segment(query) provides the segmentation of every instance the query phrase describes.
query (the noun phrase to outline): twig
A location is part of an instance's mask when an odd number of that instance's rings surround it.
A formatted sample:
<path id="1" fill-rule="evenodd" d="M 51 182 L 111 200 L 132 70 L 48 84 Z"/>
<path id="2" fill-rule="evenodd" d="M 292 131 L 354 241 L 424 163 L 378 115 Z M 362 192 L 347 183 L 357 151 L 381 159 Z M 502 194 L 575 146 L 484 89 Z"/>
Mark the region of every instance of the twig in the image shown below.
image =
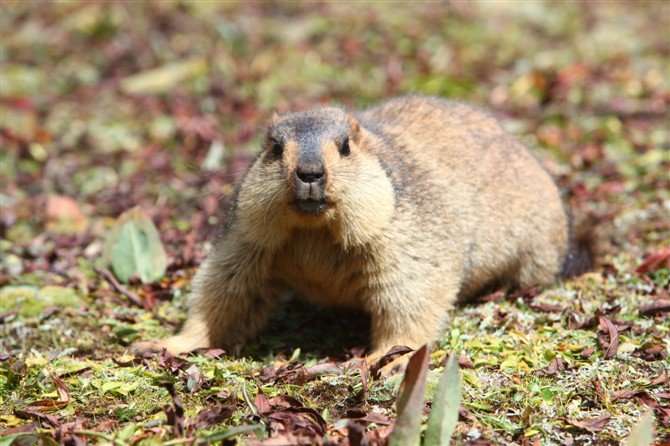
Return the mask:
<path id="1" fill-rule="evenodd" d="M 96 267 L 95 271 L 106 279 L 115 290 L 120 293 L 127 297 L 132 303 L 142 308 L 144 308 L 141 298 L 136 294 L 129 290 L 117 281 L 113 274 L 108 270 L 104 268 L 100 268 Z"/>
<path id="2" fill-rule="evenodd" d="M 243 398 L 249 408 L 254 416 L 259 416 L 258 410 L 257 409 L 253 402 L 252 402 L 247 390 L 246 383 L 247 382 L 243 382 L 242 389 Z"/>
<path id="3" fill-rule="evenodd" d="M 189 443 L 193 443 L 194 442 L 194 438 L 188 437 L 184 438 L 179 438 L 162 442 L 163 446 L 171 446 Z"/>

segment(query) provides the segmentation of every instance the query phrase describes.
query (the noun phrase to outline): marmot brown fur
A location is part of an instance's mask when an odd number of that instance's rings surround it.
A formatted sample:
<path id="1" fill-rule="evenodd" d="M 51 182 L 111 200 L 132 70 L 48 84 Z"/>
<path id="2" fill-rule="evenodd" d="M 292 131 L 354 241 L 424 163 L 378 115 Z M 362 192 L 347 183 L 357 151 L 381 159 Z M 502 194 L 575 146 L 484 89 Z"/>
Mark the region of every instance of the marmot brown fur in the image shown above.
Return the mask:
<path id="1" fill-rule="evenodd" d="M 151 344 L 175 354 L 208 347 L 224 347 L 233 352 L 261 330 L 283 290 L 289 288 L 312 303 L 360 308 L 371 315 L 373 356 L 381 355 L 394 345 L 416 347 L 436 339 L 447 323 L 447 311 L 458 298 L 468 298 L 496 286 L 527 286 L 551 284 L 560 275 L 568 256 L 569 222 L 556 185 L 534 157 L 489 114 L 467 105 L 429 97 L 412 96 L 393 99 L 356 114 L 328 107 L 273 118 L 266 135 L 263 149 L 240 183 L 224 234 L 216 243 L 194 279 L 190 314 L 179 335 Z"/>

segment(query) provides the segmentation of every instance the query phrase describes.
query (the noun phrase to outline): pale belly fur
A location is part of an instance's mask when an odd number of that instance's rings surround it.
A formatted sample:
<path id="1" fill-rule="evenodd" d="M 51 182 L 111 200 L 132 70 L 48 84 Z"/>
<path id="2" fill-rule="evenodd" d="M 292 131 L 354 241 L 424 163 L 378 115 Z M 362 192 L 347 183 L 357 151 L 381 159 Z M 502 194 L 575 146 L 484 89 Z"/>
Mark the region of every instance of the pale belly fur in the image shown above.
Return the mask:
<path id="1" fill-rule="evenodd" d="M 293 236 L 277 253 L 272 268 L 272 283 L 292 290 L 301 298 L 319 305 L 338 306 L 359 308 L 363 306 L 367 288 L 365 277 L 364 264 L 361 254 L 346 253 L 332 242 L 332 236 L 324 231 L 318 230 L 302 231 Z"/>

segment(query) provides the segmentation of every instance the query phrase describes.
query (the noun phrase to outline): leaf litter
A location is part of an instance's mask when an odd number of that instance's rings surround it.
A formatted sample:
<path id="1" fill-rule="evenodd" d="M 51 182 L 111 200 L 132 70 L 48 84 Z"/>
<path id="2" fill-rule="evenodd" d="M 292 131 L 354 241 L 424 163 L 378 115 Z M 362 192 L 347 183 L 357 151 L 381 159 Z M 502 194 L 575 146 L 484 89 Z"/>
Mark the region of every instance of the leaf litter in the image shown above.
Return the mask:
<path id="1" fill-rule="evenodd" d="M 461 444 L 620 444 L 645 410 L 660 444 L 670 437 L 670 402 L 667 379 L 669 339 L 670 154 L 667 38 L 657 30 L 670 28 L 670 13 L 663 3 L 594 2 L 586 4 L 497 2 L 494 8 L 479 2 L 419 3 L 391 9 L 371 4 L 352 9 L 339 3 L 298 5 L 83 1 L 37 7 L 29 2 L 0 6 L 0 276 L 0 444 L 61 443 L 239 442 L 270 444 L 386 444 L 394 428 L 399 377 L 386 379 L 378 374 L 385 362 L 367 367 L 361 359 L 367 325 L 345 314 L 299 308 L 281 314 L 259 341 L 237 358 L 215 349 L 175 359 L 166 355 L 135 358 L 126 348 L 133 340 L 161 337 L 175 330 L 183 320 L 191 277 L 226 218 L 225 206 L 258 145 L 258 130 L 272 113 L 330 101 L 362 107 L 384 97 L 407 92 L 437 94 L 488 106 L 533 147 L 558 180 L 576 216 L 592 216 L 603 248 L 596 271 L 545 289 L 494 294 L 452 311 L 447 331 L 427 359 L 425 391 L 431 406 L 439 393 L 439 373 L 450 353 L 460 352 L 462 399 L 453 437 Z M 105 243 L 125 212 L 136 207 L 155 229 L 164 253 L 143 260 L 140 254 L 156 250 L 126 250 L 122 260 L 146 264 L 143 274 L 125 274 L 105 261 Z M 632 436 L 647 439 L 648 427 L 641 427 Z M 389 353 L 384 361 L 396 359 L 402 350 Z"/>

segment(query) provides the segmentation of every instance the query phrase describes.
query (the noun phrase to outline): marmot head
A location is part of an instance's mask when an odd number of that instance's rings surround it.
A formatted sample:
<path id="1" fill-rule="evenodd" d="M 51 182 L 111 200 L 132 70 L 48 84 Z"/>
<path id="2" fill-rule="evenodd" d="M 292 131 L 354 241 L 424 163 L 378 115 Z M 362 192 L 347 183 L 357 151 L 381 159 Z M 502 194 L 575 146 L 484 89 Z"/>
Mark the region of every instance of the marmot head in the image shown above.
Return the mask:
<path id="1" fill-rule="evenodd" d="M 274 116 L 266 134 L 264 145 L 264 160 L 282 171 L 289 194 L 289 205 L 294 212 L 309 219 L 322 216 L 336 205 L 337 200 L 335 184 L 338 176 L 344 171 L 350 170 L 350 166 L 360 155 L 358 146 L 360 134 L 360 127 L 357 121 L 342 110 L 335 108 L 322 108 L 310 111 L 290 114 L 280 117 Z"/>
<path id="2" fill-rule="evenodd" d="M 374 135 L 361 126 L 356 118 L 341 109 L 328 107 L 273 117 L 264 137 L 262 151 L 243 182 L 238 203 L 238 211 L 257 242 L 263 232 L 276 243 L 280 232 L 288 233 L 292 228 L 328 226 L 344 244 L 355 244 L 371 230 L 378 230 L 380 225 L 377 220 L 387 223 L 393 210 L 394 196 L 391 184 L 377 157 L 370 149 L 379 142 Z M 268 233 L 267 227 L 274 229 Z"/>

